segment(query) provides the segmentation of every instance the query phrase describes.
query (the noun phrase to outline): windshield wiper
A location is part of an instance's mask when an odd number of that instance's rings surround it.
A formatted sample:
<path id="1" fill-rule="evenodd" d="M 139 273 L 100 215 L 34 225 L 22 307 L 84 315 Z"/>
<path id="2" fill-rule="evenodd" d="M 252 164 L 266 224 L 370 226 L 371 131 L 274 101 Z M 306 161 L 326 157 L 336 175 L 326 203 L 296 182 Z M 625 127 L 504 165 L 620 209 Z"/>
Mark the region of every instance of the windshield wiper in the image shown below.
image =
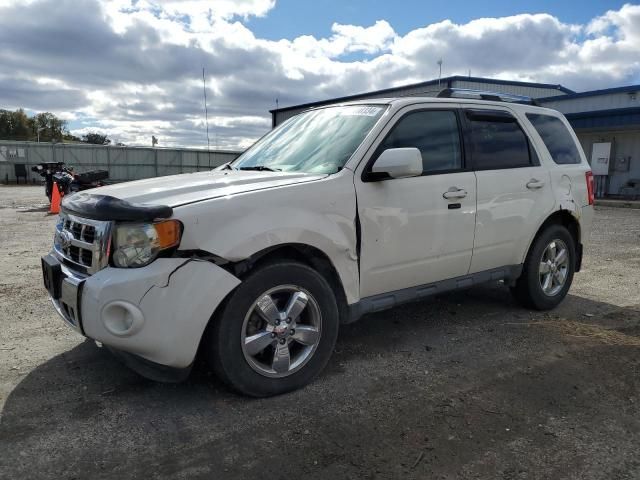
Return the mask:
<path id="1" fill-rule="evenodd" d="M 269 171 L 273 172 L 277 171 L 281 171 L 281 169 L 275 169 L 262 165 L 255 165 L 257 166 L 253 166 L 239 167 L 239 170 L 250 171 Z"/>

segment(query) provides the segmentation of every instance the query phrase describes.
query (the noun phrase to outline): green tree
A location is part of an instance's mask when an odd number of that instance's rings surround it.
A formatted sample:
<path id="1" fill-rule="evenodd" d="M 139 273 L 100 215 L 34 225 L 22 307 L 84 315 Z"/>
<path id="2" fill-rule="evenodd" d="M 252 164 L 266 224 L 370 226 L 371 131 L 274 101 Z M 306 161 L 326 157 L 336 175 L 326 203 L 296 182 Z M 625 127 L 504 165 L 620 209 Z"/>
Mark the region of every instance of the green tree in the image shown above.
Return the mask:
<path id="1" fill-rule="evenodd" d="M 112 141 L 106 137 L 108 136 L 95 132 L 90 132 L 82 136 L 82 141 L 86 143 L 92 144 L 103 145 L 109 145 Z"/>
<path id="2" fill-rule="evenodd" d="M 58 118 L 54 114 L 47 112 L 39 113 L 32 117 L 28 117 L 22 108 L 15 111 L 0 110 L 0 139 L 13 140 L 35 140 L 39 137 L 41 141 L 60 141 L 69 136 L 66 121 Z"/>
<path id="3" fill-rule="evenodd" d="M 78 143 L 82 142 L 81 138 L 74 135 L 67 131 L 67 132 L 64 133 L 63 137 L 63 141 L 68 142 Z"/>
<path id="4" fill-rule="evenodd" d="M 36 130 L 35 132 L 37 137 L 38 130 L 40 130 L 40 141 L 62 141 L 63 136 L 66 132 L 66 121 L 59 119 L 54 114 L 47 112 L 39 113 L 33 117 L 33 123 Z"/>
<path id="5" fill-rule="evenodd" d="M 9 139 L 11 136 L 13 131 L 12 124 L 12 118 L 13 112 L 2 109 L 0 112 L 0 139 Z"/>
<path id="6" fill-rule="evenodd" d="M 30 120 L 23 110 L 21 109 L 14 111 L 0 110 L 0 139 L 21 140 L 26 140 L 30 139 L 32 133 L 32 129 Z"/>

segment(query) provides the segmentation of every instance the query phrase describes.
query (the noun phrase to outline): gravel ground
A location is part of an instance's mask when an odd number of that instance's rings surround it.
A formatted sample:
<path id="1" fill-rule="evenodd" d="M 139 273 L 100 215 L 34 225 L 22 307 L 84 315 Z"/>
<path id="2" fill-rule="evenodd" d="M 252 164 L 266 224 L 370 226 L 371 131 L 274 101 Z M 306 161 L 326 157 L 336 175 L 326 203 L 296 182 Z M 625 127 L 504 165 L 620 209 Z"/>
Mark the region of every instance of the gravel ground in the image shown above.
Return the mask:
<path id="1" fill-rule="evenodd" d="M 39 258 L 50 246 L 55 218 L 47 215 L 42 187 L 0 187 L 0 467 L 0 478 L 217 478 L 336 478 L 639 479 L 640 470 L 640 210 L 599 208 L 584 265 L 563 305 L 549 313 L 530 312 L 515 305 L 506 289 L 498 285 L 472 289 L 370 316 L 342 328 L 335 353 L 326 371 L 308 388 L 276 398 L 253 400 L 230 393 L 202 366 L 184 384 L 168 385 L 148 381 L 127 370 L 109 353 L 71 332 L 53 312 L 41 284 Z"/>

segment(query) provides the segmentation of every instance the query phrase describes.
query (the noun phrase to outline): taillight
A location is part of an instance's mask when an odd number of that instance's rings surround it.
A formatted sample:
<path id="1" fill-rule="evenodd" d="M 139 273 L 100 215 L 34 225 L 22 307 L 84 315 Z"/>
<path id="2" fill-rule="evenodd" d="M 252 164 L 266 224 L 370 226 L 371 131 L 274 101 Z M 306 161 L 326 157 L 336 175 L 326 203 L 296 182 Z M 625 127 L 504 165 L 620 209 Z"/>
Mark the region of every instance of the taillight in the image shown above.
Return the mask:
<path id="1" fill-rule="evenodd" d="M 587 193 L 588 195 L 588 204 L 593 206 L 595 198 L 594 187 L 594 179 L 592 171 L 587 171 L 586 174 Z"/>

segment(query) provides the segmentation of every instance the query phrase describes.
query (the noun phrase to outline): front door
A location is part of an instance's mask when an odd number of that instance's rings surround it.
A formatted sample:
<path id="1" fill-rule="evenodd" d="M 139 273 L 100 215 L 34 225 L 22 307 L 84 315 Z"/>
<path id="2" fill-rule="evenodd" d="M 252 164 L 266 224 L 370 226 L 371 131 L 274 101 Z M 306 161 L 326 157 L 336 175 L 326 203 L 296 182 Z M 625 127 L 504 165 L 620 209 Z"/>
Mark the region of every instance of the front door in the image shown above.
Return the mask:
<path id="1" fill-rule="evenodd" d="M 419 177 L 371 181 L 356 175 L 356 189 L 361 232 L 360 270 L 361 274 L 361 298 L 468 274 L 472 255 L 476 208 L 476 178 L 473 172 L 465 169 L 459 114 L 455 108 L 426 110 L 422 108 L 408 108 L 399 112 L 383 133 L 382 140 L 365 168 L 365 174 L 380 153 L 388 148 L 416 147 L 421 151 L 423 162 L 423 175 Z"/>

